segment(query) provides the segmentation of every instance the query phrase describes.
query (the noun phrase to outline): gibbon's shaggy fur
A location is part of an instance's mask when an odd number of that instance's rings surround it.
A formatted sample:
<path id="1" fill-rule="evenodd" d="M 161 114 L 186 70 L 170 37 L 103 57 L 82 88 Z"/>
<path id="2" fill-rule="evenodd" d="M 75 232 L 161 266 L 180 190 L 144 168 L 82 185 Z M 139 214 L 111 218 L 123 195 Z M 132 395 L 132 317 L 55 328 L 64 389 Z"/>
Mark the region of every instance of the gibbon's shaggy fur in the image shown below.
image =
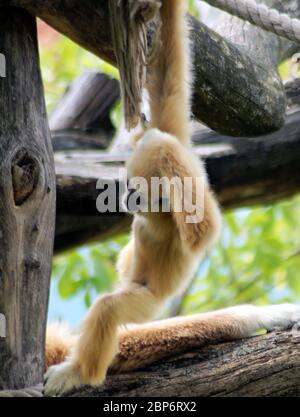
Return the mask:
<path id="1" fill-rule="evenodd" d="M 166 213 L 137 213 L 134 217 L 131 240 L 121 253 L 118 261 L 119 287 L 114 293 L 100 296 L 90 309 L 76 338 L 67 338 L 65 331 L 61 332 L 56 328 L 50 330 L 47 338 L 46 359 L 47 366 L 66 360 L 62 363 L 50 367 L 46 375 L 45 395 L 57 395 L 84 384 L 98 385 L 103 382 L 109 368 L 114 372 L 138 368 L 173 353 L 210 342 L 232 339 L 249 335 L 261 328 L 272 328 L 280 325 L 287 326 L 292 323 L 292 317 L 300 319 L 299 308 L 288 305 L 258 308 L 243 306 L 217 312 L 183 318 L 177 318 L 144 325 L 139 324 L 155 317 L 164 303 L 187 285 L 195 272 L 201 258 L 216 240 L 220 231 L 221 218 L 217 204 L 208 184 L 202 162 L 195 158 L 190 148 L 190 72 L 188 36 L 185 20 L 185 10 L 186 0 L 163 0 L 161 9 L 162 27 L 161 40 L 163 46 L 155 63 L 150 70 L 148 87 L 150 96 L 151 128 L 140 136 L 133 154 L 127 165 L 129 177 L 145 177 L 149 185 L 152 177 L 201 178 L 205 184 L 204 193 L 199 200 L 204 202 L 203 221 L 196 223 L 186 223 L 186 211 Z M 193 183 L 193 201 L 199 191 Z M 137 324 L 125 329 L 121 327 L 131 323 Z"/>

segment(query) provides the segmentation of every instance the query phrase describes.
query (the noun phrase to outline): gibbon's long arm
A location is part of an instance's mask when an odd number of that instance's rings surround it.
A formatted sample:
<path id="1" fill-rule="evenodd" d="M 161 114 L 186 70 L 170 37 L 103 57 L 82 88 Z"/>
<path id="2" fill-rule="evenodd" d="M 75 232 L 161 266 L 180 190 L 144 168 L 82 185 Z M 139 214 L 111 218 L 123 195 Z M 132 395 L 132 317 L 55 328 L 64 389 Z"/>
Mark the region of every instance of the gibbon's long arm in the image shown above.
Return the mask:
<path id="1" fill-rule="evenodd" d="M 189 143 L 190 133 L 189 125 L 190 115 L 190 93 L 191 75 L 189 58 L 188 31 L 187 22 L 185 18 L 186 0 L 163 0 L 161 10 L 161 44 L 158 55 L 149 71 L 148 83 L 147 87 L 149 91 L 151 115 L 151 127 L 176 136 L 183 144 Z"/>

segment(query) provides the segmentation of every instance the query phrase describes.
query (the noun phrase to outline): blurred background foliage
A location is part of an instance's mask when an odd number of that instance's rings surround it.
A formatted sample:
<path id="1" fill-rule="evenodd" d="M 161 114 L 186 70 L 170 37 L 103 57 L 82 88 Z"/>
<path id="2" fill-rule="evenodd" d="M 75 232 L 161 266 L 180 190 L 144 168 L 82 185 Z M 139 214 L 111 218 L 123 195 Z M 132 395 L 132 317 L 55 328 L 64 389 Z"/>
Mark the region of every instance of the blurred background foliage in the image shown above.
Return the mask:
<path id="1" fill-rule="evenodd" d="M 300 195 L 293 199 L 268 206 L 240 209 L 225 213 L 223 230 L 220 242 L 200 266 L 197 274 L 186 293 L 167 308 L 163 315 L 189 314 L 244 303 L 264 304 L 282 302 L 297 302 L 300 298 Z M 115 265 L 118 254 L 128 240 L 128 236 L 124 235 L 107 242 L 82 247 L 54 258 L 52 278 L 49 320 L 60 319 L 69 321 L 73 325 L 77 325 L 85 311 L 99 292 L 111 291 L 117 280 Z M 96 69 L 118 79 L 117 70 L 55 32 L 43 23 L 39 21 L 39 35 L 42 70 L 48 111 L 51 111 L 73 79 L 87 69 Z M 112 120 L 118 127 L 121 117 L 119 102 L 112 113 Z M 198 15 L 199 11 L 194 1 L 189 0 L 189 8 L 194 15 Z M 290 71 L 288 61 L 280 69 L 282 76 L 286 77 Z"/>

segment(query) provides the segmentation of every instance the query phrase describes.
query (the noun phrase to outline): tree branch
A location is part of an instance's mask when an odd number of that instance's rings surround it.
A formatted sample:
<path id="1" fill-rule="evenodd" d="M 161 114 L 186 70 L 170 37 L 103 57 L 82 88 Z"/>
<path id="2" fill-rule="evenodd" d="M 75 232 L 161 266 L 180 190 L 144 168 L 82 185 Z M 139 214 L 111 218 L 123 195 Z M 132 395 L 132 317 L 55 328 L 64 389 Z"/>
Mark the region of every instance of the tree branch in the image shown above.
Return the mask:
<path id="1" fill-rule="evenodd" d="M 73 81 L 52 113 L 50 117 L 49 122 L 52 133 L 52 142 L 55 151 L 72 150 L 103 150 L 108 148 L 113 140 L 113 146 L 109 148 L 112 153 L 119 153 L 130 150 L 131 146 L 130 141 L 131 133 L 128 133 L 122 125 L 119 130 L 117 138 L 114 138 L 115 131 L 110 120 L 110 113 L 114 104 L 120 95 L 120 89 L 118 81 L 96 71 L 86 71 Z M 296 78 L 284 84 L 286 94 L 289 106 L 295 106 L 300 104 L 300 78 Z"/>
<path id="2" fill-rule="evenodd" d="M 52 141 L 54 150 L 91 149 L 104 149 L 108 147 L 114 135 L 115 131 L 110 119 L 110 112 L 115 102 L 120 96 L 120 89 L 118 81 L 96 71 L 86 71 L 74 80 L 50 116 L 49 123 L 52 133 Z"/>
<path id="3" fill-rule="evenodd" d="M 299 333 L 293 332 L 278 332 L 242 340 L 205 347 L 161 362 L 141 370 L 122 375 L 113 375 L 108 377 L 104 386 L 98 388 L 86 387 L 67 395 L 74 397 L 171 397 L 190 396 L 213 397 L 252 396 L 256 397 L 287 396 L 300 396 L 300 340 Z"/>

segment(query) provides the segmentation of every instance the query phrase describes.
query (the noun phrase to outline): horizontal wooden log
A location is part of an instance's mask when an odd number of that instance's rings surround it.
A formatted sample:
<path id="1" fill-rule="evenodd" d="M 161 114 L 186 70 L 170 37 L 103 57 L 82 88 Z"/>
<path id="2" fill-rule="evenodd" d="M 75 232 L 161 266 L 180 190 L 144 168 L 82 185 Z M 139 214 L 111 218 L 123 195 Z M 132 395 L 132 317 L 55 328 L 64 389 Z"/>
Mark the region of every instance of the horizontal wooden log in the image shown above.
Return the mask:
<path id="1" fill-rule="evenodd" d="M 54 150 L 91 149 L 104 149 L 108 147 L 115 133 L 115 129 L 110 120 L 110 113 L 115 103 L 120 96 L 120 89 L 118 81 L 96 71 L 87 71 L 74 80 L 50 116 L 49 122 L 52 133 L 52 141 Z"/>
<path id="2" fill-rule="evenodd" d="M 193 139 L 195 144 L 203 144 L 194 148 L 195 152 L 204 159 L 210 180 L 219 201 L 224 209 L 260 204 L 270 203 L 294 195 L 300 191 L 300 172 L 299 168 L 300 154 L 300 110 L 298 109 L 288 115 L 285 126 L 278 132 L 257 138 L 241 139 L 222 136 L 207 130 L 203 130 L 196 133 Z M 99 214 L 96 209 L 96 201 L 100 191 L 96 189 L 97 180 L 106 178 L 118 182 L 119 169 L 124 167 L 124 163 L 129 155 L 123 154 L 119 155 L 94 151 L 81 151 L 75 152 L 56 153 L 57 191 L 58 195 L 56 236 L 55 249 L 59 251 L 92 240 L 100 239 L 112 236 L 121 231 L 128 230 L 131 218 L 123 213 L 115 213 Z"/>
<path id="3" fill-rule="evenodd" d="M 300 395 L 300 341 L 299 332 L 293 331 L 289 332 L 278 332 L 238 341 L 208 346 L 158 363 L 136 372 L 120 375 L 113 375 L 108 377 L 106 383 L 100 387 L 86 387 L 68 394 L 71 397 L 173 397 L 177 398 L 182 396 L 209 397 L 296 397 Z"/>
<path id="4" fill-rule="evenodd" d="M 112 132 L 105 129 L 98 129 L 95 131 L 91 131 L 87 132 L 74 129 L 66 129 L 68 130 L 54 131 L 51 132 L 52 139 L 52 143 L 54 151 L 75 150 L 89 150 L 93 149 L 102 150 L 106 149 L 112 141 Z"/>
<path id="5" fill-rule="evenodd" d="M 86 71 L 72 82 L 66 93 L 62 98 L 51 115 L 49 120 L 52 131 L 52 142 L 55 151 L 68 150 L 86 150 L 90 149 L 101 150 L 108 148 L 111 144 L 115 132 L 109 119 L 109 114 L 119 95 L 120 88 L 117 80 L 113 80 L 105 75 L 95 71 Z M 289 106 L 300 104 L 300 78 L 288 81 L 284 86 Z M 130 137 L 124 129 L 120 128 L 117 138 L 114 139 L 111 151 L 119 153 L 130 147 Z"/>
<path id="6" fill-rule="evenodd" d="M 193 108 L 195 117 L 199 119 L 213 129 L 226 134 L 236 136 L 250 136 L 263 134 L 277 129 L 282 125 L 285 107 L 284 91 L 276 70 L 276 64 L 283 58 L 283 51 L 282 44 L 275 44 L 274 39 L 268 43 L 268 52 L 255 54 L 255 50 L 261 50 L 261 36 L 253 41 L 255 45 L 251 48 L 241 48 L 241 45 L 230 42 L 195 19 L 191 18 L 191 33 L 194 55 L 194 72 L 195 76 Z M 114 64 L 115 60 L 110 33 L 107 1 L 89 2 L 83 2 L 79 0 L 67 0 L 63 2 L 59 0 L 0 0 L 0 5 L 14 5 L 24 7 L 79 44 L 102 58 Z M 285 2 L 287 9 L 292 0 Z M 251 28 L 253 33 L 259 29 Z"/>

